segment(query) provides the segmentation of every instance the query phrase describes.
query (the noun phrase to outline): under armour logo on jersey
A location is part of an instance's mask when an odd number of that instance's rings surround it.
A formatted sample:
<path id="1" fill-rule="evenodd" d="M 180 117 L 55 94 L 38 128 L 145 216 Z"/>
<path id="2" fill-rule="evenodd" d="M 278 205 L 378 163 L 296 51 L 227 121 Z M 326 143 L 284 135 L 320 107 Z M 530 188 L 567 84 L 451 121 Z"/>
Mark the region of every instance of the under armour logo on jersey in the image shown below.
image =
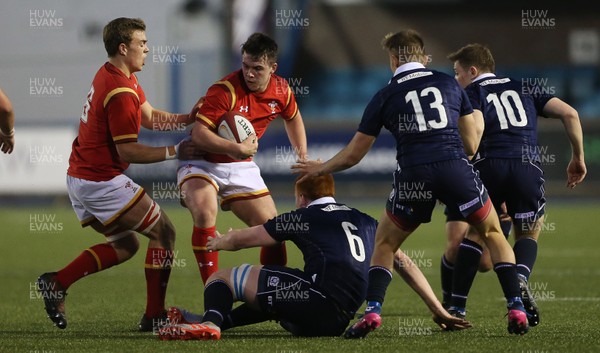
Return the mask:
<path id="1" fill-rule="evenodd" d="M 124 188 L 131 188 L 134 193 L 137 192 L 138 188 L 139 187 L 133 187 L 132 183 L 129 181 L 128 180 L 124 186 Z"/>
<path id="2" fill-rule="evenodd" d="M 199 261 L 198 265 L 201 267 L 210 266 L 210 267 L 214 266 L 214 262 L 212 261 L 207 262 L 209 263 L 200 263 Z"/>
<path id="3" fill-rule="evenodd" d="M 248 113 L 249 107 L 250 106 L 240 106 L 239 111 L 239 112 Z"/>
<path id="4" fill-rule="evenodd" d="M 267 104 L 269 105 L 271 109 L 271 113 L 274 114 L 276 113 L 277 102 L 275 101 L 271 101 L 271 102 Z"/>
<path id="5" fill-rule="evenodd" d="M 134 84 L 134 88 L 137 89 L 138 87 L 138 85 L 136 84 Z"/>

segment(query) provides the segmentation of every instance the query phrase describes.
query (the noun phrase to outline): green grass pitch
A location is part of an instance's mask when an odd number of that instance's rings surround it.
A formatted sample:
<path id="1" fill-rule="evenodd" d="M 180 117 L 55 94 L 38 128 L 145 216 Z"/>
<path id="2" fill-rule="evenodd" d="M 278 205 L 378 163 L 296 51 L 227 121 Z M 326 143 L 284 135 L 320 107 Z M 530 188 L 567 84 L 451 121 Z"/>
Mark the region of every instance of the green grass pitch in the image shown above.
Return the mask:
<path id="1" fill-rule="evenodd" d="M 598 205 L 550 204 L 547 209 L 547 224 L 542 233 L 537 264 L 530 280 L 541 310 L 541 323 L 523 337 L 507 334 L 504 303 L 494 272 L 477 275 L 469 300 L 468 317 L 474 325 L 472 329 L 459 332 L 442 332 L 435 326 L 425 305 L 396 274 L 388 290 L 383 312 L 383 326 L 363 340 L 346 340 L 342 338 L 294 338 L 273 322 L 225 331 L 219 342 L 179 341 L 161 342 L 153 334 L 136 332 L 136 327 L 145 305 L 144 250 L 147 241 L 143 239 L 140 252 L 127 263 L 81 280 L 70 288 L 66 306 L 69 323 L 67 330 L 56 329 L 46 317 L 41 299 L 35 293 L 34 282 L 40 273 L 62 268 L 85 248 L 104 240 L 90 229 L 81 229 L 72 210 L 61 207 L 40 209 L 18 208 L 0 208 L 2 235 L 0 279 L 0 352 L 212 352 L 310 353 L 316 352 L 600 352 L 599 324 L 600 312 L 600 274 L 598 266 L 598 248 L 600 244 L 597 225 Z M 202 312 L 202 286 L 190 246 L 191 218 L 184 208 L 164 207 L 177 229 L 176 256 L 167 295 L 167 305 L 176 305 L 198 312 Z M 442 208 L 437 206 L 431 223 L 421 226 L 402 247 L 422 269 L 438 295 L 440 291 L 439 262 L 445 243 Z M 228 267 L 245 262 L 258 263 L 258 249 L 229 253 L 221 253 L 220 267 Z M 219 213 L 218 229 L 225 232 L 228 227 L 242 227 L 231 213 Z M 349 203 L 378 218 L 382 210 L 381 204 Z M 296 248 L 288 243 L 289 266 L 301 268 L 302 260 Z M 280 211 L 290 210 L 291 205 L 279 205 Z"/>

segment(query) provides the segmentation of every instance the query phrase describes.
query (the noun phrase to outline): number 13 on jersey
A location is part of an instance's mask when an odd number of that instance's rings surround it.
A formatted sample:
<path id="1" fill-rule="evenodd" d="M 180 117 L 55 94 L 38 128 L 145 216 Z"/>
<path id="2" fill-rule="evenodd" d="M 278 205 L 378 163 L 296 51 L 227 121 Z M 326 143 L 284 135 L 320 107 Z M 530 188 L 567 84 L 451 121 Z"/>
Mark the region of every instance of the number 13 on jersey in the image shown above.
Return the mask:
<path id="1" fill-rule="evenodd" d="M 427 87 L 418 94 L 416 90 L 410 91 L 406 94 L 405 99 L 406 103 L 412 103 L 418 125 L 419 132 L 426 131 L 429 129 L 441 129 L 446 127 L 448 123 L 447 115 L 443 103 L 442 95 L 440 91 L 437 87 Z M 434 101 L 429 104 L 429 108 L 438 110 L 438 119 L 435 120 L 431 119 L 426 121 L 425 116 L 419 97 L 426 97 L 433 93 Z"/>

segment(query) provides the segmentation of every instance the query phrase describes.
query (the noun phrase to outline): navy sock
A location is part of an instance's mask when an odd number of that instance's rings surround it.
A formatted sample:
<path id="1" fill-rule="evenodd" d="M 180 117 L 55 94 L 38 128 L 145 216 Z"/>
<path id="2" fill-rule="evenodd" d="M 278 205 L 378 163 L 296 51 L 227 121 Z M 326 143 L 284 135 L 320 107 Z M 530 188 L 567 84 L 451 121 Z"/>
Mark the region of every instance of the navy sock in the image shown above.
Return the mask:
<path id="1" fill-rule="evenodd" d="M 204 306 L 205 310 L 202 322 L 210 321 L 220 327 L 224 320 L 224 319 L 230 312 L 233 305 L 233 295 L 228 285 L 223 280 L 216 280 L 211 282 L 205 287 L 204 294 Z"/>
<path id="2" fill-rule="evenodd" d="M 441 277 L 441 285 L 443 297 L 443 304 L 448 306 L 451 302 L 454 269 L 454 265 L 446 259 L 445 255 L 443 254 L 440 267 Z"/>
<path id="3" fill-rule="evenodd" d="M 225 318 L 221 326 L 221 330 L 229 329 L 235 327 L 248 325 L 266 321 L 273 318 L 270 315 L 259 310 L 257 310 L 244 303 L 232 310 Z"/>
<path id="4" fill-rule="evenodd" d="M 375 312 L 380 313 L 382 304 L 384 300 L 386 290 L 392 279 L 392 272 L 385 268 L 380 266 L 372 266 L 369 271 L 369 284 L 366 297 L 367 303 L 367 309 L 364 313 Z"/>
<path id="5" fill-rule="evenodd" d="M 464 238 L 458 250 L 456 262 L 454 266 L 454 272 L 452 288 L 452 306 L 464 310 L 469 292 L 478 269 L 482 253 L 482 247 L 475 242 Z"/>
<path id="6" fill-rule="evenodd" d="M 517 272 L 521 275 L 528 280 L 529 277 L 535 263 L 537 256 L 537 250 L 538 248 L 537 241 L 529 237 L 525 237 L 520 239 L 516 241 L 513 248 L 515 256 L 517 267 Z"/>
<path id="7" fill-rule="evenodd" d="M 514 264 L 502 262 L 494 264 L 494 270 L 497 275 L 503 291 L 504 295 L 507 300 L 507 305 L 509 309 L 517 309 L 524 310 L 522 304 L 519 284 L 517 276 L 516 266 Z"/>

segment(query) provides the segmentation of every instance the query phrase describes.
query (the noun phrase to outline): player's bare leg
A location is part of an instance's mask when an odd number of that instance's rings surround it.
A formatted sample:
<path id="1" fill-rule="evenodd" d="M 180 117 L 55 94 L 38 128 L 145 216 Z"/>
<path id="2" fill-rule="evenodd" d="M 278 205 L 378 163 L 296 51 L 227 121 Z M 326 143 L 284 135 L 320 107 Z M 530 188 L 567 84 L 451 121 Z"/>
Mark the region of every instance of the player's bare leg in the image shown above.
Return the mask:
<path id="1" fill-rule="evenodd" d="M 255 199 L 239 200 L 234 201 L 229 204 L 231 211 L 248 226 L 254 226 L 262 224 L 271 219 L 277 216 L 277 212 L 274 201 L 270 195 L 266 195 Z M 261 248 L 260 261 L 261 265 L 274 265 L 285 266 L 287 262 L 287 257 L 285 243 Z"/>
<path id="2" fill-rule="evenodd" d="M 206 244 L 208 236 L 214 236 L 216 229 L 216 221 L 218 208 L 217 197 L 217 191 L 214 185 L 205 179 L 199 177 L 187 179 L 180 187 L 183 199 L 186 206 L 192 215 L 194 226 L 192 236 L 192 247 L 199 269 L 203 283 L 207 283 L 208 277 L 218 270 L 218 252 L 208 252 L 206 248 Z"/>

